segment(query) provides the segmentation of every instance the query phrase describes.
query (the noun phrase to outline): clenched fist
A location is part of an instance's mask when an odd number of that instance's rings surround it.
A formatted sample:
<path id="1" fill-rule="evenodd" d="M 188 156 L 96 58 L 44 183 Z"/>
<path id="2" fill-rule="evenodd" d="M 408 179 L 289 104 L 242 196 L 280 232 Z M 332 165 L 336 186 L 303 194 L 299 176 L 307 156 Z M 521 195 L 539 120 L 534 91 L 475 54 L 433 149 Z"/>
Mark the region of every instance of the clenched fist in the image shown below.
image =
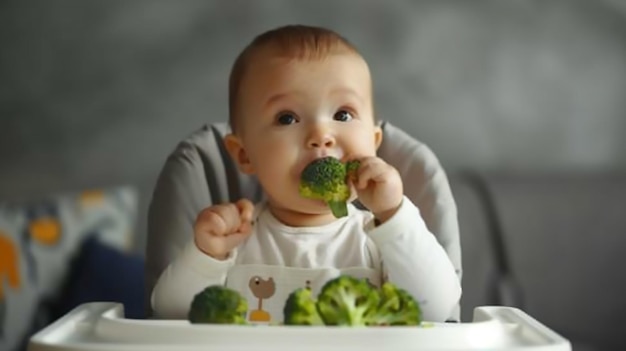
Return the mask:
<path id="1" fill-rule="evenodd" d="M 196 246 L 203 252 L 212 257 L 219 260 L 223 260 L 227 258 L 230 252 L 245 240 L 251 232 L 252 226 L 251 222 L 253 214 L 254 206 L 248 199 L 241 199 L 235 203 L 221 204 L 208 207 L 201 211 L 197 217 L 194 227 L 194 238 Z"/>

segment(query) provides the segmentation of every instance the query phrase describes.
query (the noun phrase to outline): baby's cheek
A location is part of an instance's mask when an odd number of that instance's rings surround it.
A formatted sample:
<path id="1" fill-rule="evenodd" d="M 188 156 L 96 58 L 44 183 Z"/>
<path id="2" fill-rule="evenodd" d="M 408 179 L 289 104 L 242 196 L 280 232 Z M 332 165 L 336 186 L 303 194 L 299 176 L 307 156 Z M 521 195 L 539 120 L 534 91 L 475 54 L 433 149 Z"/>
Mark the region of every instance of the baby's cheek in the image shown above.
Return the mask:
<path id="1" fill-rule="evenodd" d="M 265 191 L 271 193 L 270 195 L 276 196 L 289 192 L 297 191 L 297 187 L 299 179 L 299 175 L 296 175 L 295 172 L 291 171 L 291 168 L 279 162 L 269 162 L 264 165 L 262 170 L 257 173 L 259 179 Z"/>

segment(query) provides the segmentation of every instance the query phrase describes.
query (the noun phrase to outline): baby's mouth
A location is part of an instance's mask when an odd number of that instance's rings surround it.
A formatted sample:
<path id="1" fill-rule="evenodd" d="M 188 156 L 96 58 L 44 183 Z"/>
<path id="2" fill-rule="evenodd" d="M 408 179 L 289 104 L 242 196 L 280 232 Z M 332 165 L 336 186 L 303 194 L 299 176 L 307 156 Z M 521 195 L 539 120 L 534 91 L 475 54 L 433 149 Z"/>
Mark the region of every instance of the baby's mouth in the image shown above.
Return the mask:
<path id="1" fill-rule="evenodd" d="M 319 152 L 321 153 L 314 154 L 306 159 L 305 163 L 305 167 L 311 163 L 319 159 L 330 157 L 334 158 L 342 162 L 344 162 L 344 156 L 336 155 L 326 152 Z"/>

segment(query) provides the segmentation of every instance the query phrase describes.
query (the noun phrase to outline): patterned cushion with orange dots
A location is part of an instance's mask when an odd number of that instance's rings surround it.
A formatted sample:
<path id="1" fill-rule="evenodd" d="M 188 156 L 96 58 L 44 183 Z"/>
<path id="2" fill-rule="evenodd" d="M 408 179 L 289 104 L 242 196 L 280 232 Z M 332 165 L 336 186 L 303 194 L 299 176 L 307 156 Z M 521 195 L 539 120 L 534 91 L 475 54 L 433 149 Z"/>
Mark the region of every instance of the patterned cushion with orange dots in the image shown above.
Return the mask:
<path id="1" fill-rule="evenodd" d="M 77 193 L 57 195 L 41 201 L 24 204 L 7 203 L 0 200 L 0 350 L 17 350 L 34 331 L 50 322 L 42 312 L 47 303 L 57 298 L 68 276 L 72 259 L 78 255 L 83 241 L 90 237 L 95 237 L 112 247 L 126 251 L 131 249 L 136 220 L 137 204 L 137 195 L 135 189 L 128 187 L 119 187 L 105 190 L 91 190 Z"/>

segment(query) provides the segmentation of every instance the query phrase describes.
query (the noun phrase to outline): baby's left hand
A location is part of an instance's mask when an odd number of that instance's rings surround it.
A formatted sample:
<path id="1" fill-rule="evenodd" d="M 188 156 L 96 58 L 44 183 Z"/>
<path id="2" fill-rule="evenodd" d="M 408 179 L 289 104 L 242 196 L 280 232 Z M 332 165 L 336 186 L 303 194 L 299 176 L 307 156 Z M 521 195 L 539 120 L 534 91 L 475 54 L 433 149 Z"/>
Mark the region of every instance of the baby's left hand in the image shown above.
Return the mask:
<path id="1" fill-rule="evenodd" d="M 356 173 L 356 177 L 353 181 L 360 202 L 371 211 L 378 220 L 383 223 L 394 215 L 400 206 L 403 198 L 403 186 L 401 178 L 397 170 L 393 167 L 378 157 L 366 157 L 360 159 L 360 165 Z"/>

